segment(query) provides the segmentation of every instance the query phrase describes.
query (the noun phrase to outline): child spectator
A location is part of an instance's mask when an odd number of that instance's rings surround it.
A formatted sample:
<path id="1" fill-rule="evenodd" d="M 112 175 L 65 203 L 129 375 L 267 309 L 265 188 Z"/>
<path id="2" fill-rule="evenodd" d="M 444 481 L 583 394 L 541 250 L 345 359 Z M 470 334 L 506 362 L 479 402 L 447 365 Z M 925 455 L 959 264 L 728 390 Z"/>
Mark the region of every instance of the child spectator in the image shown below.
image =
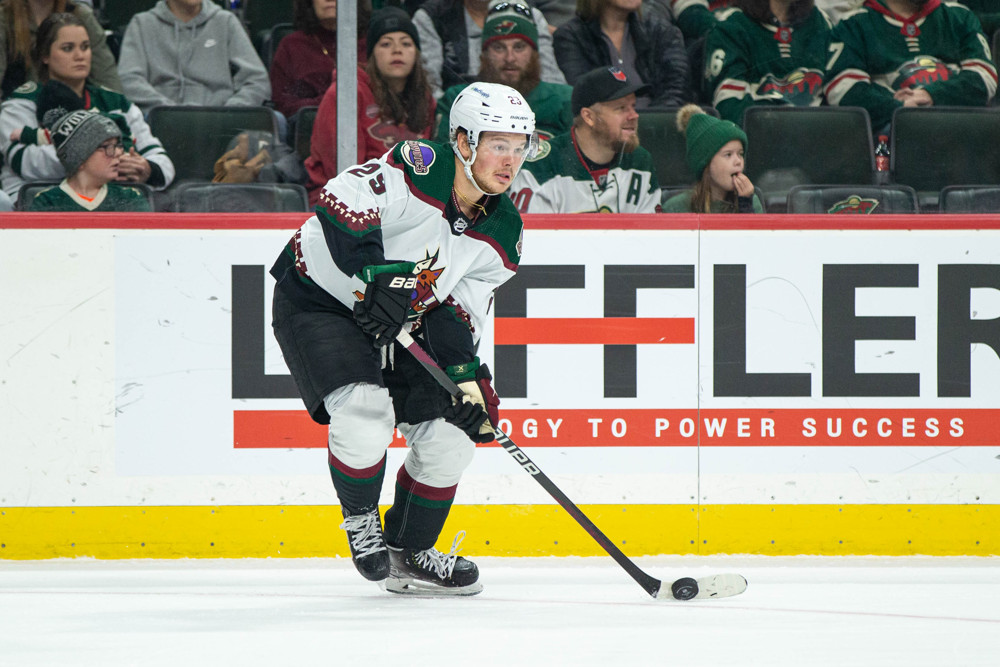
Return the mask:
<path id="1" fill-rule="evenodd" d="M 146 113 L 155 105 L 258 106 L 270 98 L 271 90 L 267 71 L 239 20 L 233 12 L 223 10 L 211 0 L 160 0 L 152 9 L 133 16 L 125 31 L 119 61 L 119 70 L 125 93 Z"/>
<path id="2" fill-rule="evenodd" d="M 0 9 L 0 99 L 5 99 L 16 89 L 28 81 L 39 82 L 38 65 L 32 54 L 38 26 L 52 13 L 72 13 L 80 19 L 88 34 L 90 49 L 93 53 L 91 79 L 94 84 L 118 91 L 122 90 L 114 57 L 107 44 L 104 31 L 94 15 L 91 7 L 69 0 L 4 0 Z"/>
<path id="3" fill-rule="evenodd" d="M 406 139 L 429 138 L 432 132 L 435 104 L 420 59 L 420 39 L 414 25 L 404 10 L 396 7 L 386 7 L 372 14 L 367 35 L 367 63 L 364 69 L 359 68 L 357 74 L 358 89 L 357 163 L 380 157 L 397 143 Z M 324 185 L 337 174 L 337 112 L 336 75 L 334 71 L 333 80 L 318 109 L 311 140 L 311 154 L 304 162 L 309 177 L 307 185 L 311 204 L 315 204 Z"/>
<path id="4" fill-rule="evenodd" d="M 412 15 L 421 39 L 423 64 L 431 84 L 435 99 L 440 98 L 444 90 L 454 85 L 471 83 L 477 79 L 483 27 L 490 7 L 499 0 L 427 0 Z M 502 3 L 525 15 L 530 16 L 537 28 L 542 81 L 563 84 L 567 82 L 553 52 L 553 37 L 543 13 L 524 2 L 515 1 Z"/>
<path id="5" fill-rule="evenodd" d="M 38 116 L 48 110 L 39 106 L 40 101 L 47 99 L 64 101 L 45 103 L 68 109 L 86 109 L 121 118 L 128 131 L 131 148 L 120 159 L 118 180 L 145 183 L 156 189 L 163 189 L 171 183 L 175 173 L 174 166 L 158 139 L 153 136 L 139 108 L 119 93 L 95 85 L 88 79 L 91 66 L 91 54 L 88 35 L 82 21 L 72 13 L 51 14 L 39 27 L 33 58 L 39 65 L 39 74 L 44 86 L 30 82 L 15 91 L 0 107 L 0 148 L 5 159 L 0 176 L 3 189 L 15 200 L 24 181 L 58 181 L 67 175 L 45 133 L 30 132 L 28 138 L 22 130 L 39 128 Z"/>
<path id="6" fill-rule="evenodd" d="M 644 16 L 640 14 L 641 0 L 578 0 L 577 16 L 558 29 L 553 36 L 557 61 L 568 83 L 575 86 L 580 77 L 598 67 L 612 67 L 622 70 L 630 81 L 638 80 L 649 86 L 647 98 L 639 101 L 638 105 L 679 106 L 688 99 L 688 59 L 681 31 L 674 25 L 652 13 Z"/>
<path id="7" fill-rule="evenodd" d="M 629 79 L 619 70 L 604 67 L 597 69 L 580 78 L 573 88 L 572 101 L 574 123 L 570 132 L 540 143 L 536 157 L 528 160 L 516 175 L 510 190 L 515 205 L 521 213 L 655 213 L 660 209 L 660 190 L 651 154 L 640 146 L 637 131 L 640 116 L 635 110 L 636 96 L 644 91 L 645 85 L 636 79 Z"/>
<path id="8" fill-rule="evenodd" d="M 530 15 L 517 12 L 511 6 L 503 7 L 502 5 L 490 10 L 484 24 L 479 76 L 480 81 L 503 84 L 515 88 L 524 97 L 535 114 L 536 130 L 540 139 L 546 140 L 569 131 L 573 120 L 571 105 L 572 87 L 541 81 L 541 69 L 538 48 L 538 31 Z M 448 89 L 438 102 L 437 141 L 448 142 L 451 105 L 466 86 L 459 84 Z"/>
<path id="9" fill-rule="evenodd" d="M 318 106 L 331 83 L 333 71 L 336 67 L 337 43 L 337 0 L 294 0 L 294 21 L 295 31 L 283 38 L 277 48 L 270 70 L 270 80 L 273 100 L 276 109 L 288 118 L 292 118 L 301 107 Z M 365 36 L 371 13 L 368 1 L 362 0 L 357 7 L 357 63 L 363 68 L 367 55 Z"/>
<path id="10" fill-rule="evenodd" d="M 677 128 L 686 137 L 686 159 L 689 169 L 697 180 L 691 189 L 670 198 L 663 206 L 663 211 L 669 213 L 759 213 L 764 210 L 753 185 L 743 171 L 747 138 L 742 129 L 730 121 L 718 119 L 705 113 L 699 106 L 692 104 L 681 108 L 677 115 Z"/>
<path id="11" fill-rule="evenodd" d="M 936 0 L 867 0 L 862 8 L 844 17 L 834 29 L 831 40 L 831 56 L 824 92 L 830 105 L 857 106 L 867 108 L 875 135 L 887 133 L 895 109 L 904 106 L 986 106 L 994 96 L 997 88 L 997 71 L 990 57 L 990 49 L 977 17 L 964 5 Z"/>
<path id="12" fill-rule="evenodd" d="M 756 105 L 783 106 L 817 106 L 823 101 L 822 88 L 830 40 L 831 26 L 826 16 L 814 6 L 813 0 L 737 0 L 736 8 L 708 34 L 705 52 L 705 96 L 719 112 L 722 118 L 741 124 L 745 108 Z"/>
<path id="13" fill-rule="evenodd" d="M 121 131 L 115 123 L 103 114 L 82 110 L 77 110 L 64 114 L 52 123 L 53 111 L 47 115 L 52 143 L 67 176 L 60 184 L 36 194 L 29 207 L 30 211 L 152 211 L 148 200 L 137 188 L 115 184 L 123 151 Z"/>

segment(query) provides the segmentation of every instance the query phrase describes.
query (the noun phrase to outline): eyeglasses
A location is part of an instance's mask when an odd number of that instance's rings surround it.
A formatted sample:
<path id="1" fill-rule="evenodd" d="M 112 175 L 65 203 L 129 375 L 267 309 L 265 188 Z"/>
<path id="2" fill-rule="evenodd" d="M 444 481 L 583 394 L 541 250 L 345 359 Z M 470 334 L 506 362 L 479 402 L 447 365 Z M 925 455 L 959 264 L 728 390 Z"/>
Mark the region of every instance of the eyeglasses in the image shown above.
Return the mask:
<path id="1" fill-rule="evenodd" d="M 533 21 L 534 19 L 530 8 L 525 5 L 520 3 L 500 2 L 489 9 L 488 13 L 491 14 L 502 12 L 509 9 L 530 19 Z"/>
<path id="2" fill-rule="evenodd" d="M 116 141 L 116 142 L 108 144 L 101 144 L 98 148 L 103 151 L 106 156 L 110 158 L 115 157 L 118 151 L 124 151 L 124 146 L 120 141 Z"/>

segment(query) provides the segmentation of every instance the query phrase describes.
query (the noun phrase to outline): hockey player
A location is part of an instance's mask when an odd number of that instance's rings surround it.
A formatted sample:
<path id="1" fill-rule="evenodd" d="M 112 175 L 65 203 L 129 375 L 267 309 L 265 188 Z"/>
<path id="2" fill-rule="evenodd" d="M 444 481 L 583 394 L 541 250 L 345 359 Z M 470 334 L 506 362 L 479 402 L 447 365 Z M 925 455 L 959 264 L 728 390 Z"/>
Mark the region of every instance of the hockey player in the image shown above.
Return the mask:
<path id="1" fill-rule="evenodd" d="M 830 20 L 809 0 L 737 0 L 736 8 L 721 14 L 719 24 L 708 34 L 705 48 L 704 99 L 710 100 L 723 118 L 740 125 L 746 108 L 755 105 L 786 106 L 818 106 L 823 100 L 822 89 L 831 31 Z"/>
<path id="2" fill-rule="evenodd" d="M 845 16 L 833 31 L 830 48 L 830 59 L 824 91 L 830 105 L 859 106 L 867 108 L 875 135 L 886 133 L 895 109 L 904 106 L 954 105 L 959 106 L 985 106 L 994 97 L 997 87 L 997 69 L 991 61 L 990 50 L 977 17 L 962 4 L 937 0 L 867 0 L 862 8 Z"/>
<path id="3" fill-rule="evenodd" d="M 635 109 L 636 97 L 645 87 L 640 81 L 628 79 L 623 71 L 602 66 L 581 77 L 573 88 L 572 101 L 574 124 L 570 131 L 540 144 L 537 156 L 527 162 L 515 180 L 510 194 L 521 213 L 573 213 L 582 212 L 651 213 L 659 211 L 660 191 L 651 154 L 640 146 L 637 132 L 639 116 Z"/>
<path id="4" fill-rule="evenodd" d="M 451 507 L 462 472 L 471 461 L 476 443 L 492 441 L 499 400 L 492 388 L 490 372 L 475 354 L 492 304 L 493 291 L 514 275 L 520 258 L 522 222 L 505 192 L 525 159 L 537 148 L 534 115 L 518 91 L 500 84 L 473 83 L 454 101 L 448 144 L 412 140 L 401 142 L 380 158 L 348 169 L 326 183 L 314 215 L 296 232 L 270 271 L 277 281 L 273 304 L 273 330 L 309 413 L 316 422 L 328 424 L 329 468 L 341 506 L 353 560 L 361 575 L 401 594 L 428 586 L 434 593 L 475 594 L 482 589 L 476 564 L 455 554 L 459 536 L 447 555 L 434 548 Z M 394 339 L 404 325 L 467 394 L 467 401 L 458 404 Z M 393 429 L 397 426 L 411 448 L 396 475 L 394 503 L 386 513 L 383 533 L 378 506 Z"/>

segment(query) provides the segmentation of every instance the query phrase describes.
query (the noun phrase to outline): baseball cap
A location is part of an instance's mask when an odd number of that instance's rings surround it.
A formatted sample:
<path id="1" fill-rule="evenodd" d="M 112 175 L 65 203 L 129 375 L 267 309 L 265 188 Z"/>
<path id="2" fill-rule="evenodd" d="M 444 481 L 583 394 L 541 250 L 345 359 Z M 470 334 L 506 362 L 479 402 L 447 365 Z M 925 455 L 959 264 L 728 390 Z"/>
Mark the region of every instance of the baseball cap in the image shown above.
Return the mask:
<path id="1" fill-rule="evenodd" d="M 623 71 L 614 67 L 603 67 L 593 70 L 579 78 L 573 88 L 571 103 L 573 116 L 577 116 L 582 108 L 588 107 L 596 103 L 613 101 L 633 93 L 640 94 L 649 90 L 649 86 L 636 77 L 629 79 Z"/>

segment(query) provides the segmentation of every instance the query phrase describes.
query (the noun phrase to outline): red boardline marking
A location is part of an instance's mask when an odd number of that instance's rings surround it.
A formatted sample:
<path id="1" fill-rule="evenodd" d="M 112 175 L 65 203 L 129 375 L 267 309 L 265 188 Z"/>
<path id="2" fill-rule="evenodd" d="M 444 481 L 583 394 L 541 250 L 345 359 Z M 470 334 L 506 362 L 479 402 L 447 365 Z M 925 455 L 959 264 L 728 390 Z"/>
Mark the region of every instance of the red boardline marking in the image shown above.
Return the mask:
<path id="1" fill-rule="evenodd" d="M 724 230 L 752 231 L 781 230 L 876 230 L 987 230 L 1000 229 L 1000 218 L 994 215 L 941 214 L 866 216 L 766 214 L 751 216 L 742 215 L 654 214 L 575 214 L 571 215 L 528 215 L 523 217 L 525 229 L 534 230 L 662 230 L 669 231 Z M 39 213 L 19 212 L 0 216 L 0 229 L 43 229 L 230 230 L 269 229 L 294 231 L 309 217 L 309 213 L 264 213 L 247 216 L 242 214 L 166 213 L 135 214 L 131 213 Z"/>
<path id="2" fill-rule="evenodd" d="M 550 447 L 629 446 L 634 447 L 663 446 L 932 446 L 937 447 L 996 446 L 1000 423 L 1000 409 L 711 409 L 625 409 L 501 410 L 501 427 L 524 446 Z M 326 446 L 326 428 L 311 421 L 305 411 L 297 410 L 234 410 L 234 448 L 320 448 Z M 404 446 L 402 438 L 396 436 L 392 446 Z"/>
<path id="3" fill-rule="evenodd" d="M 509 345 L 542 344 L 613 344 L 618 345 L 695 343 L 694 318 L 495 318 L 495 333 L 498 344 Z"/>

